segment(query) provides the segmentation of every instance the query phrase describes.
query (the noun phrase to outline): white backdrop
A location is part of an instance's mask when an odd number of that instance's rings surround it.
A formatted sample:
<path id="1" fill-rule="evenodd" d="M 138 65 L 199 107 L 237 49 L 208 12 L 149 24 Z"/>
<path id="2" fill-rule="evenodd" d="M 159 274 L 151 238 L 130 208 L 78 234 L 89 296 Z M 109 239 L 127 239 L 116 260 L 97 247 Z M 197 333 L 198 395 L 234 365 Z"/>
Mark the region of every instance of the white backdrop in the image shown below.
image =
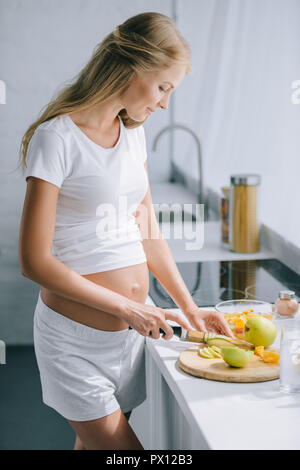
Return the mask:
<path id="1" fill-rule="evenodd" d="M 178 20 L 179 28 L 191 43 L 194 68 L 192 75 L 185 80 L 176 93 L 176 120 L 189 125 L 200 137 L 203 149 L 204 184 L 219 191 L 221 186 L 229 184 L 231 174 L 243 172 L 257 172 L 263 176 L 260 197 L 261 221 L 300 248 L 300 220 L 298 216 L 300 208 L 300 131 L 300 105 L 291 103 L 292 82 L 300 78 L 300 0 L 202 0 L 179 2 Z M 194 143 L 182 143 L 179 131 L 176 137 L 176 161 L 192 175 L 197 172 Z"/>

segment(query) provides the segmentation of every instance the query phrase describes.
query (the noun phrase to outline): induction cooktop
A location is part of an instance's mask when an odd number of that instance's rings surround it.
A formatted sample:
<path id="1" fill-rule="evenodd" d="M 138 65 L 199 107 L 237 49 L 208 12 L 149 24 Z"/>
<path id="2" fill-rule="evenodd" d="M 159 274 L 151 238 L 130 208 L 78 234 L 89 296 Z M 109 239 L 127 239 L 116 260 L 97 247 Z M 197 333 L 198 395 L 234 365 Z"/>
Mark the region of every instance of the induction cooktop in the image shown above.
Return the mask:
<path id="1" fill-rule="evenodd" d="M 271 259 L 227 261 L 185 262 L 176 263 L 179 271 L 195 303 L 200 307 L 215 306 L 218 302 L 237 299 L 254 299 L 261 300 L 272 303 L 276 301 L 279 291 L 287 289 L 294 291 L 299 302 L 300 300 L 300 276 L 278 260 Z M 161 308 L 179 308 L 172 299 L 158 280 L 157 280 L 150 271 L 149 278 L 150 283 L 149 290 L 149 294 L 155 305 Z"/>

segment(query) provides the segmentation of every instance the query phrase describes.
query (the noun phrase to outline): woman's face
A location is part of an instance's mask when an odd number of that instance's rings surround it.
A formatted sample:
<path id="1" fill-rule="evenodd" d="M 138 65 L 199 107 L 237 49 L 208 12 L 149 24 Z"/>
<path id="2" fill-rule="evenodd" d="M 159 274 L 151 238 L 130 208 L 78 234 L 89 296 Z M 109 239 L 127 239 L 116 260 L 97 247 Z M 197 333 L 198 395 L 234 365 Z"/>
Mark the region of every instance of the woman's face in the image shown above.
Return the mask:
<path id="1" fill-rule="evenodd" d="M 176 89 L 186 73 L 186 67 L 181 65 L 175 65 L 159 72 L 147 73 L 141 73 L 137 75 L 122 96 L 122 102 L 130 118 L 136 121 L 142 121 L 159 108 L 167 109 L 170 96 L 171 93 Z"/>

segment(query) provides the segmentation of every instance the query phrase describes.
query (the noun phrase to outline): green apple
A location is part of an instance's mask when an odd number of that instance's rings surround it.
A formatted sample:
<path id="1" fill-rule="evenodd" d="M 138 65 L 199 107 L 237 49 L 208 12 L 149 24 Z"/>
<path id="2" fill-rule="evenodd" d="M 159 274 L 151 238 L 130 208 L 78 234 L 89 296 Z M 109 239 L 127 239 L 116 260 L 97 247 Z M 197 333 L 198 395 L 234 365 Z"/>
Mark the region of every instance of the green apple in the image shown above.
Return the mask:
<path id="1" fill-rule="evenodd" d="M 264 346 L 265 348 L 273 344 L 277 335 L 277 331 L 276 327 L 273 322 L 266 318 L 262 317 L 253 317 L 248 319 L 245 328 L 244 332 L 246 341 L 251 343 L 255 346 Z"/>
<path id="2" fill-rule="evenodd" d="M 244 367 L 252 358 L 254 353 L 251 351 L 238 348 L 234 347 L 236 348 L 221 348 L 221 352 L 224 360 L 226 363 L 233 367 Z"/>

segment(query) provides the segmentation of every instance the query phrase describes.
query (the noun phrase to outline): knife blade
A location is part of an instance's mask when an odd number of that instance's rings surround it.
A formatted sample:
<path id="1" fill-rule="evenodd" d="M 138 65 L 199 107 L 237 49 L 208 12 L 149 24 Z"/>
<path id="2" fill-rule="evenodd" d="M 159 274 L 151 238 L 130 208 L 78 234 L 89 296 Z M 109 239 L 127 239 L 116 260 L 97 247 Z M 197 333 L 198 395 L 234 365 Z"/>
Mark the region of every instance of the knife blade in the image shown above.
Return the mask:
<path id="1" fill-rule="evenodd" d="M 200 331 L 194 330 L 186 330 L 180 326 L 169 325 L 172 329 L 175 336 L 179 337 L 180 341 L 186 341 L 190 342 L 203 343 L 207 344 L 211 346 L 216 345 L 214 346 L 225 347 L 236 346 L 243 349 L 249 350 L 254 349 L 254 346 L 250 343 L 240 339 L 236 338 L 232 338 L 227 336 L 214 333 L 210 332 L 206 333 Z M 165 332 L 160 327 L 160 333 L 164 334 Z"/>

